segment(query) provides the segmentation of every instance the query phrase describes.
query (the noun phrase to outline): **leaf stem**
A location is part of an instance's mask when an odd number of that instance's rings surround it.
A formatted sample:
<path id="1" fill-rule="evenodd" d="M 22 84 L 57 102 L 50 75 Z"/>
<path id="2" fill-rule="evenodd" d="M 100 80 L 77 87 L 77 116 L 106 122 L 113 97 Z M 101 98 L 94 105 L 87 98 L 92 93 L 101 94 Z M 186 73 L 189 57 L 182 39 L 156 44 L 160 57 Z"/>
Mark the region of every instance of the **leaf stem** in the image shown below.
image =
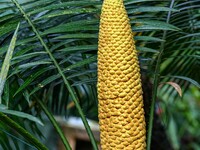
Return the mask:
<path id="1" fill-rule="evenodd" d="M 18 2 L 17 0 L 12 0 L 12 1 L 17 7 L 32 28 L 37 37 L 44 48 L 48 54 L 50 58 L 53 62 L 59 73 L 63 79 L 64 82 L 71 96 L 73 101 L 74 101 L 75 105 L 82 120 L 87 132 L 92 144 L 94 150 L 98 150 L 97 144 L 95 140 L 94 136 L 83 112 L 79 103 L 75 92 L 72 88 L 70 84 L 66 78 L 63 72 L 58 63 L 49 49 L 40 35 L 38 31 L 35 27 L 30 19 Z"/>
<path id="2" fill-rule="evenodd" d="M 58 133 L 64 145 L 67 150 L 71 150 L 71 148 L 69 144 L 68 139 L 67 141 L 61 129 L 55 119 L 50 111 L 48 110 L 43 102 L 37 98 L 37 102 L 45 113 L 51 122 L 54 127 Z"/>
<path id="3" fill-rule="evenodd" d="M 151 141 L 153 125 L 154 113 L 155 104 L 157 95 L 157 90 L 160 78 L 160 67 L 162 55 L 165 47 L 165 41 L 167 33 L 167 31 L 164 31 L 162 39 L 163 41 L 161 43 L 160 51 L 158 55 L 155 71 L 154 77 L 153 90 L 152 97 L 152 101 L 150 111 L 150 116 L 148 128 L 147 143 L 147 150 L 150 150 L 151 146 Z M 171 7 L 172 9 L 175 1 L 176 0 L 171 0 L 170 8 L 170 12 L 169 10 L 166 22 L 169 23 L 171 14 Z"/>

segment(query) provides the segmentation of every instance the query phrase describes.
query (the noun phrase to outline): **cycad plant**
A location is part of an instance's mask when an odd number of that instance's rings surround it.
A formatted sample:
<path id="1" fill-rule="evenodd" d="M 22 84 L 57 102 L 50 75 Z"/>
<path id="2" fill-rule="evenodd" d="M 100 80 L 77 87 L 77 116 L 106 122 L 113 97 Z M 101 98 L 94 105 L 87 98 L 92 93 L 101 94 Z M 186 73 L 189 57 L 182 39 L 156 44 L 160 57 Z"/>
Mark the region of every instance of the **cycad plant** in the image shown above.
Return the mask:
<path id="1" fill-rule="evenodd" d="M 31 0 L 27 1 L 11 0 L 0 0 L 0 66 L 1 70 L 0 77 L 0 92 L 1 96 L 0 105 L 0 144 L 2 149 L 19 149 L 19 145 L 23 143 L 27 145 L 31 148 L 44 149 L 49 149 L 41 142 L 42 134 L 38 127 L 41 125 L 45 126 L 43 111 L 56 130 L 67 150 L 71 148 L 70 147 L 53 115 L 62 115 L 69 116 L 71 115 L 80 116 L 84 124 L 93 146 L 93 149 L 97 149 L 97 145 L 86 119 L 87 118 L 98 120 L 97 106 L 98 106 L 96 82 L 97 82 L 97 48 L 100 16 L 102 1 L 98 0 L 86 0 L 82 1 L 78 0 L 71 1 L 67 0 Z M 155 112 L 154 108 L 159 109 L 159 103 L 163 107 L 164 115 L 159 116 L 161 121 L 164 118 L 172 116 L 167 113 L 169 109 L 167 99 L 175 100 L 178 96 L 177 92 L 187 93 L 192 84 L 199 90 L 200 75 L 199 59 L 200 23 L 199 0 L 171 0 L 167 1 L 139 0 L 124 0 L 124 4 L 130 20 L 140 64 L 141 72 L 144 79 L 148 79 L 148 84 L 143 85 L 144 94 L 149 95 L 145 103 L 145 107 L 149 108 L 146 112 L 146 122 L 148 130 L 147 143 L 147 149 L 150 149 L 151 143 L 152 133 L 157 132 L 153 130 L 153 117 Z M 171 139 L 173 149 L 179 149 L 182 141 L 179 139 L 174 145 Z M 164 128 L 171 127 L 171 122 L 163 121 Z M 186 149 L 190 147 L 190 143 L 184 147 Z M 198 148 L 198 140 L 194 145 Z M 177 110 L 171 110 L 172 115 Z M 148 89 L 146 85 L 151 85 Z M 148 92 L 152 90 L 152 94 Z M 172 122 L 176 124 L 176 120 Z"/>

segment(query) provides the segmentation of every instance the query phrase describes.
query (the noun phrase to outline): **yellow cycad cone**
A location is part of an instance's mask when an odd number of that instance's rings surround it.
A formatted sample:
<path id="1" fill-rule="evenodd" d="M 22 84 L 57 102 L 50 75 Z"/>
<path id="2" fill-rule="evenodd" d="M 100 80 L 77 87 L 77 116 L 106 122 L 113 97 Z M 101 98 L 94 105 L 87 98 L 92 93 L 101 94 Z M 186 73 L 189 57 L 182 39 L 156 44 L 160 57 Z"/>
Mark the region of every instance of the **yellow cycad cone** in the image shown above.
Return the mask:
<path id="1" fill-rule="evenodd" d="M 142 86 L 141 88 L 140 70 L 132 32 L 128 17 L 125 8 L 123 4 L 123 0 L 104 0 L 102 8 L 101 18 L 100 23 L 99 42 L 98 47 L 98 88 L 99 110 L 100 137 L 101 141 L 101 146 L 102 150 L 145 150 L 146 146 L 145 139 L 146 139 L 145 120 L 143 107 Z"/>

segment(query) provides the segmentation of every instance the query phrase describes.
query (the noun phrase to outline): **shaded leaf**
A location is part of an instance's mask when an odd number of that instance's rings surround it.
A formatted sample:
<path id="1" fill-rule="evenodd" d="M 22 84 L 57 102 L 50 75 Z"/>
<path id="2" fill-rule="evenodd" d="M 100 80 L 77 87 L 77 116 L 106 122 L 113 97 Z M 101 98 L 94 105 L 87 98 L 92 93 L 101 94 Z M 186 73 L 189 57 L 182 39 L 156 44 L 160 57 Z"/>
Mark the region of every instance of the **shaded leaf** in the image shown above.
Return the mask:
<path id="1" fill-rule="evenodd" d="M 47 71 L 50 71 L 48 70 L 53 69 L 53 67 L 47 67 L 45 68 L 40 70 L 34 74 L 29 76 L 20 86 L 20 88 L 17 88 L 19 89 L 15 92 L 14 97 L 16 95 L 23 90 L 35 80 L 33 79 L 35 79 Z"/>
<path id="2" fill-rule="evenodd" d="M 22 69 L 22 68 L 25 69 L 23 68 L 28 68 L 40 65 L 48 64 L 52 64 L 52 62 L 46 61 L 35 61 L 37 62 L 33 62 L 20 65 L 19 68 Z"/>
<path id="3" fill-rule="evenodd" d="M 38 19 L 36 20 L 41 19 L 39 20 L 47 18 L 58 17 L 64 15 L 74 14 L 87 13 L 94 13 L 100 11 L 98 9 L 84 8 L 80 8 L 78 9 L 64 10 L 60 12 L 55 12 L 51 14 L 45 15 L 39 18 L 36 18 Z"/>
<path id="4" fill-rule="evenodd" d="M 137 40 L 140 41 L 138 40 L 145 41 L 149 41 L 160 42 L 164 42 L 164 40 L 162 40 L 162 39 L 149 36 L 134 36 L 134 38 L 137 42 Z"/>
<path id="5" fill-rule="evenodd" d="M 193 84 L 199 88 L 200 88 L 200 84 L 194 80 L 190 78 L 183 76 L 167 76 L 171 78 L 176 78 L 184 80 L 189 82 Z"/>
<path id="6" fill-rule="evenodd" d="M 137 50 L 139 50 L 141 52 L 146 52 L 159 53 L 159 52 L 160 51 L 156 50 L 150 48 L 137 46 Z"/>
<path id="7" fill-rule="evenodd" d="M 85 39 L 90 38 L 98 38 L 98 35 L 96 34 L 91 34 L 87 33 L 89 34 L 85 33 L 81 34 L 82 33 L 78 34 L 69 34 L 55 37 L 54 39 L 62 39 L 75 38 L 81 38 Z"/>
<path id="8" fill-rule="evenodd" d="M 156 12 L 167 11 L 165 12 L 173 11 L 177 11 L 179 10 L 173 9 L 171 9 L 167 7 L 157 7 L 159 6 L 155 7 L 151 6 L 153 7 L 149 6 L 151 7 L 146 6 L 148 7 L 140 7 L 133 9 L 128 10 L 129 15 L 131 13 L 146 12 Z"/>
<path id="9" fill-rule="evenodd" d="M 0 112 L 7 114 L 13 115 L 16 116 L 23 118 L 25 118 L 32 121 L 37 123 L 43 126 L 45 125 L 37 118 L 29 114 L 17 111 L 5 109 L 0 109 Z"/>

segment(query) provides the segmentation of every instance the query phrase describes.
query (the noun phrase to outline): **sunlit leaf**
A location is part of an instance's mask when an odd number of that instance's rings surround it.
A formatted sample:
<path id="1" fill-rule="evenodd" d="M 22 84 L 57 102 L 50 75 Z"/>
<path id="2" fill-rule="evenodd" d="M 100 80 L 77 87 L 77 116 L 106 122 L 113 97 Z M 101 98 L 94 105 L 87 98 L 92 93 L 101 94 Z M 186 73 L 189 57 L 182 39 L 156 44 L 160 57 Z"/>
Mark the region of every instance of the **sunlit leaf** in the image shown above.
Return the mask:
<path id="1" fill-rule="evenodd" d="M 1 103 L 1 96 L 3 92 L 5 82 L 6 82 L 7 75 L 9 70 L 10 64 L 10 62 L 12 58 L 13 53 L 15 46 L 15 45 L 17 38 L 17 34 L 20 24 L 18 24 L 18 25 L 13 36 L 7 52 L 4 60 L 3 65 L 1 69 L 0 76 L 0 105 Z"/>

